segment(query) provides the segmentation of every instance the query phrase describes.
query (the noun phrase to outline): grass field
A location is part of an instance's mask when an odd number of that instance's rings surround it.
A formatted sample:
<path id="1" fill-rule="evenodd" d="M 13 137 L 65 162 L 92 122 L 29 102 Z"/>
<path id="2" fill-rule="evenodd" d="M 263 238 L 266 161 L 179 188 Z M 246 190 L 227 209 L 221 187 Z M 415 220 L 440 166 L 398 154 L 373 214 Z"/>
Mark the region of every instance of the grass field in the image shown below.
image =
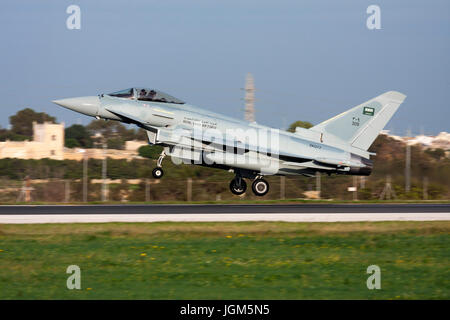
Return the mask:
<path id="1" fill-rule="evenodd" d="M 450 299 L 450 222 L 388 222 L 366 223 L 308 223 L 250 222 L 246 223 L 139 223 L 23 225 L 0 225 L 0 299 Z M 66 268 L 70 265 L 78 265 L 81 269 L 81 290 L 68 290 Z M 381 290 L 368 290 L 366 268 L 374 264 L 381 268 Z"/>

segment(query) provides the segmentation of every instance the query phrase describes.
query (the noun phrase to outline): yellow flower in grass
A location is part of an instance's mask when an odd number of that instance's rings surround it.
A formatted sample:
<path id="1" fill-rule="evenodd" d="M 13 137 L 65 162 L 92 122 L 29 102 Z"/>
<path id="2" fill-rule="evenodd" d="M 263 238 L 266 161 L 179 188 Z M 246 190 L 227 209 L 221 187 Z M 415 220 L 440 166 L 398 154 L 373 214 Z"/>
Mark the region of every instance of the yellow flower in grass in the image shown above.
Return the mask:
<path id="1" fill-rule="evenodd" d="M 227 235 L 226 238 L 232 238 L 232 236 L 231 235 Z"/>
<path id="2" fill-rule="evenodd" d="M 145 253 L 141 253 L 140 255 L 144 257 L 148 254 Z"/>

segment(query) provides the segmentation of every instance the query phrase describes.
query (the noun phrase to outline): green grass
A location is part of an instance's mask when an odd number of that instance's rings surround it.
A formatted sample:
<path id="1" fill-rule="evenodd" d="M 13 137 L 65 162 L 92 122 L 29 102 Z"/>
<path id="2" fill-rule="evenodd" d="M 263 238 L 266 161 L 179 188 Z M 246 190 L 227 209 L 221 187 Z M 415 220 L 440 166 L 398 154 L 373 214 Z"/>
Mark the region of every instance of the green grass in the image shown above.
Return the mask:
<path id="1" fill-rule="evenodd" d="M 320 223 L 246 222 L 236 223 L 149 223 L 0 225 L 0 299 L 450 299 L 450 222 L 435 222 Z M 81 290 L 67 290 L 66 285 L 66 268 L 73 264 L 80 266 L 82 275 Z M 373 263 L 381 268 L 381 290 L 368 290 L 366 268 Z"/>

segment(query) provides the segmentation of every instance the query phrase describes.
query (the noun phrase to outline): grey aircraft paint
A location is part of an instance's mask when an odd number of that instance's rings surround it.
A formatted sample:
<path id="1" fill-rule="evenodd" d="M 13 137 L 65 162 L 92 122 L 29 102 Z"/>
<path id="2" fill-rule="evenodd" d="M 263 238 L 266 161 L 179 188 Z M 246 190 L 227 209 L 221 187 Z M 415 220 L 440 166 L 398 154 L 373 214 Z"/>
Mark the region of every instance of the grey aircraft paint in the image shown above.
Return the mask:
<path id="1" fill-rule="evenodd" d="M 170 155 L 175 163 L 189 163 L 231 170 L 236 174 L 230 185 L 230 190 L 235 194 L 242 194 L 247 190 L 244 178 L 253 179 L 252 190 L 257 196 L 264 196 L 269 190 L 269 186 L 263 175 L 301 175 L 312 176 L 317 172 L 332 174 L 361 175 L 370 175 L 372 168 L 371 154 L 367 150 L 407 96 L 393 90 L 385 93 L 319 124 L 309 129 L 298 128 L 292 133 L 229 117 L 187 104 L 180 100 L 157 90 L 142 88 L 130 88 L 118 92 L 96 96 L 72 98 L 52 101 L 57 104 L 83 114 L 106 120 L 115 120 L 134 124 L 146 130 L 150 144 L 162 145 L 164 149 L 153 172 L 155 179 L 163 176 L 162 161 L 166 155 Z"/>

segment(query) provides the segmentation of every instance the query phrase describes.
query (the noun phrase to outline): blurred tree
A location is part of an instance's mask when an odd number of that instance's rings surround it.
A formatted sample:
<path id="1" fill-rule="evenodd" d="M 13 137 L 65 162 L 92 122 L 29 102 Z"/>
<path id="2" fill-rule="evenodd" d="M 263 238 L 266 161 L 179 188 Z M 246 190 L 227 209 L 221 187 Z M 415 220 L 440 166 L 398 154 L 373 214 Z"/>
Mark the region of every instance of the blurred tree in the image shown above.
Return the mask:
<path id="1" fill-rule="evenodd" d="M 80 147 L 80 143 L 76 139 L 72 138 L 66 138 L 65 141 L 65 147 L 69 148 L 73 148 Z"/>
<path id="2" fill-rule="evenodd" d="M 146 130 L 145 130 L 141 128 L 139 128 L 139 130 L 138 128 L 134 137 L 135 140 L 139 140 L 143 141 L 141 140 L 147 141 L 148 139 L 147 135 Z"/>
<path id="3" fill-rule="evenodd" d="M 429 149 L 425 150 L 425 153 L 432 157 L 432 158 L 436 160 L 440 160 L 440 159 L 445 157 L 445 150 L 438 148 L 434 149 Z"/>
<path id="4" fill-rule="evenodd" d="M 114 148 L 124 149 L 123 148 L 125 141 L 134 140 L 147 140 L 145 130 L 141 129 L 135 130 L 133 128 L 129 129 L 121 123 L 117 121 L 93 120 L 86 128 L 91 136 L 95 144 L 102 144 L 104 138 L 108 141 L 108 145 L 114 146 Z"/>
<path id="5" fill-rule="evenodd" d="M 15 134 L 25 136 L 31 139 L 32 135 L 33 135 L 32 122 L 35 121 L 38 123 L 42 123 L 47 122 L 56 123 L 56 118 L 49 115 L 43 112 L 35 112 L 32 108 L 27 108 L 17 112 L 14 116 L 10 116 L 11 132 Z"/>
<path id="6" fill-rule="evenodd" d="M 4 141 L 8 140 L 13 141 L 23 141 L 29 139 L 30 139 L 30 137 L 22 135 L 16 134 L 6 129 L 0 128 L 0 141 Z"/>
<path id="7" fill-rule="evenodd" d="M 78 124 L 75 124 L 65 129 L 65 146 L 69 148 L 77 147 L 90 148 L 92 147 L 93 143 L 93 142 L 88 131 L 87 131 L 86 127 L 83 126 Z"/>
<path id="8" fill-rule="evenodd" d="M 100 120 L 93 120 L 88 124 L 86 128 L 90 133 L 91 135 L 100 134 L 107 139 L 119 136 L 125 140 L 133 140 L 136 134 L 135 129 L 127 129 L 121 122 L 112 120 L 108 121 Z"/>
<path id="9" fill-rule="evenodd" d="M 141 146 L 138 150 L 138 154 L 142 157 L 148 158 L 151 159 L 158 159 L 158 158 L 161 153 L 163 149 L 163 147 L 155 145 L 153 146 L 148 145 L 144 146 Z"/>
<path id="10" fill-rule="evenodd" d="M 120 122 L 116 121 L 92 120 L 86 127 L 91 136 L 98 135 L 100 135 L 107 139 L 113 137 L 117 134 L 118 128 L 119 127 L 123 125 Z"/>
<path id="11" fill-rule="evenodd" d="M 121 150 L 124 149 L 124 141 L 122 138 L 118 137 L 114 138 L 107 139 L 107 148 L 110 149 L 117 149 Z"/>
<path id="12" fill-rule="evenodd" d="M 295 132 L 295 128 L 297 127 L 301 127 L 307 129 L 313 127 L 313 124 L 309 123 L 311 122 L 303 121 L 297 121 L 293 123 L 292 123 L 287 130 L 287 131 L 291 132 Z"/>

